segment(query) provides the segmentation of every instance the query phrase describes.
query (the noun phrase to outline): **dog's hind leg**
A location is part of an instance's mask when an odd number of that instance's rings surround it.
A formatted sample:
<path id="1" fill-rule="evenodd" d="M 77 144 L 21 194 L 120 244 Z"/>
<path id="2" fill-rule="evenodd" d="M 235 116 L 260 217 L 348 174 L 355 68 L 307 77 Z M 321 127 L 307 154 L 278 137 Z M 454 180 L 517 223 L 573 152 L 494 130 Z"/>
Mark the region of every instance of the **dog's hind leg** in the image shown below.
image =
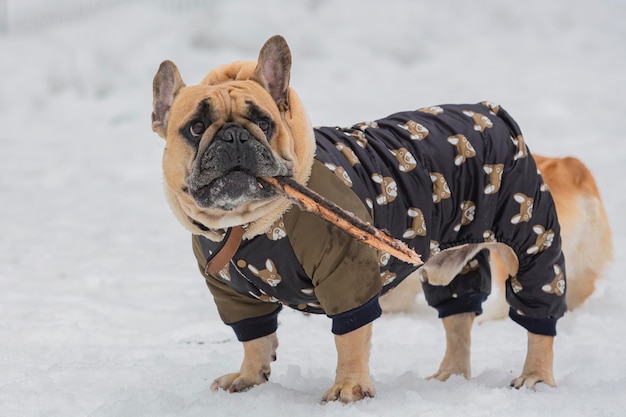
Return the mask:
<path id="1" fill-rule="evenodd" d="M 446 336 L 446 348 L 444 357 L 437 372 L 427 378 L 441 381 L 445 381 L 452 375 L 461 375 L 467 379 L 471 377 L 470 351 L 471 345 L 471 330 L 476 314 L 472 312 L 452 315 L 444 318 L 442 320 Z"/>
<path id="2" fill-rule="evenodd" d="M 278 344 L 276 333 L 271 333 L 273 334 L 248 341 L 242 343 L 244 350 L 244 358 L 239 372 L 224 375 L 216 379 L 211 386 L 211 390 L 214 391 L 221 389 L 231 392 L 242 392 L 254 386 L 266 382 L 269 378 L 271 370 L 270 366 L 270 362 L 276 360 L 276 351 Z"/>
<path id="3" fill-rule="evenodd" d="M 524 386 L 528 388 L 533 388 L 537 383 L 542 382 L 550 386 L 555 387 L 556 385 L 553 374 L 553 345 L 554 337 L 536 334 L 528 332 L 528 347 L 527 354 L 522 373 L 522 375 L 511 382 L 511 386 L 518 389 Z"/>

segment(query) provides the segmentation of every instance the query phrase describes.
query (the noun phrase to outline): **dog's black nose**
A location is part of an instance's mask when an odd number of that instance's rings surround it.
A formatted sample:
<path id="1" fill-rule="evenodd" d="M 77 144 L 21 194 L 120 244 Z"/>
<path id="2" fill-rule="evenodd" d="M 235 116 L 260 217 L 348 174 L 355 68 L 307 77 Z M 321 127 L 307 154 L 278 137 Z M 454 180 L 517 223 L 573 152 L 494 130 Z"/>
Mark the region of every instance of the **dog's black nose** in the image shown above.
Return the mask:
<path id="1" fill-rule="evenodd" d="M 251 139 L 250 133 L 240 125 L 235 123 L 226 123 L 220 130 L 217 134 L 216 138 L 225 142 L 235 144 L 235 145 L 244 143 Z"/>

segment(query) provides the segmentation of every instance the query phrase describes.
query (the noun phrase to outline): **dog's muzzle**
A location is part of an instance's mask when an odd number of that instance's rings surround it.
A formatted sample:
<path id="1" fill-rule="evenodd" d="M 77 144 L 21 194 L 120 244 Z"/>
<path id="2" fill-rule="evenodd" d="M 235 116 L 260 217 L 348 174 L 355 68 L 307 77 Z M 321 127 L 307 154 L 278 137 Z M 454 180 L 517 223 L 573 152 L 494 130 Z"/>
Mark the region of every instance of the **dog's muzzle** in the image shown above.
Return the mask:
<path id="1" fill-rule="evenodd" d="M 270 199 L 277 195 L 277 191 L 272 188 L 260 186 L 257 177 L 292 176 L 287 162 L 277 158 L 269 147 L 261 142 L 240 125 L 235 123 L 228 123 L 218 131 L 209 145 L 203 152 L 198 154 L 191 173 L 187 180 L 189 187 L 190 193 L 200 207 L 207 208 L 217 208 L 229 211 L 243 204 L 253 201 Z"/>

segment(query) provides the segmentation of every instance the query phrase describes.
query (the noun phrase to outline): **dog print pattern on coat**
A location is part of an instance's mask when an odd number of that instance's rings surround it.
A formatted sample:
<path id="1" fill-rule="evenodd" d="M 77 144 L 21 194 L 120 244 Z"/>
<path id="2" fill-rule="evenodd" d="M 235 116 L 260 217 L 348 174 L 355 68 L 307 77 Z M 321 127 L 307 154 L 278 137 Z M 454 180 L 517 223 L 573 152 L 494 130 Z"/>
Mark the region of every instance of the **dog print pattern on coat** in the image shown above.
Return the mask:
<path id="1" fill-rule="evenodd" d="M 399 164 L 398 169 L 402 172 L 410 172 L 415 168 L 417 164 L 412 154 L 405 148 L 398 149 L 393 149 L 389 151 L 396 157 Z"/>
<path id="2" fill-rule="evenodd" d="M 526 254 L 533 254 L 544 251 L 551 246 L 555 236 L 553 230 L 545 230 L 544 226 L 538 225 L 533 226 L 533 231 L 538 235 L 535 243 L 526 250 Z"/>
<path id="3" fill-rule="evenodd" d="M 437 115 L 444 112 L 443 108 L 440 106 L 431 106 L 429 107 L 424 107 L 417 110 L 419 112 L 427 113 L 433 115 Z"/>
<path id="4" fill-rule="evenodd" d="M 517 214 L 511 218 L 511 223 L 516 224 L 523 222 L 528 222 L 532 217 L 534 199 L 525 195 L 522 193 L 516 193 L 513 197 L 515 201 L 519 204 L 520 209 L 518 214 Z"/>
<path id="5" fill-rule="evenodd" d="M 427 233 L 425 220 L 422 212 L 420 209 L 411 207 L 407 211 L 407 215 L 413 219 L 412 226 L 403 233 L 402 237 L 405 239 L 411 239 L 417 236 L 426 236 Z"/>
<path id="6" fill-rule="evenodd" d="M 343 143 L 337 143 L 336 145 L 336 149 L 340 151 L 344 156 L 347 160 L 349 164 L 353 167 L 357 164 L 361 163 L 360 162 L 354 151 L 349 147 Z"/>
<path id="7" fill-rule="evenodd" d="M 362 148 L 365 149 L 367 145 L 367 139 L 363 131 L 359 130 L 354 130 L 350 132 L 345 132 L 345 135 L 350 136 L 356 139 L 356 144 Z"/>
<path id="8" fill-rule="evenodd" d="M 558 296 L 564 296 L 565 292 L 566 285 L 565 276 L 559 264 L 553 265 L 555 275 L 553 280 L 548 284 L 544 285 L 542 288 L 543 291 L 550 294 L 555 294 Z"/>
<path id="9" fill-rule="evenodd" d="M 438 203 L 445 199 L 450 198 L 451 196 L 450 188 L 449 187 L 444 176 L 440 173 L 434 172 L 430 172 L 430 178 L 433 184 L 432 199 L 434 203 Z"/>
<path id="10" fill-rule="evenodd" d="M 474 122 L 474 129 L 482 133 L 485 129 L 491 128 L 493 125 L 492 121 L 485 115 L 468 110 L 464 110 L 463 113 L 467 116 L 472 118 Z"/>
<path id="11" fill-rule="evenodd" d="M 380 184 L 381 192 L 376 198 L 377 204 L 381 205 L 385 205 L 389 203 L 394 201 L 397 196 L 397 185 L 394 179 L 390 177 L 383 177 L 382 175 L 374 173 L 376 174 L 372 174 L 372 179 L 375 183 Z"/>
<path id="12" fill-rule="evenodd" d="M 462 202 L 460 206 L 461 210 L 461 219 L 459 223 L 452 228 L 457 232 L 460 231 L 461 227 L 469 225 L 473 221 L 475 217 L 476 209 L 476 205 L 471 201 L 467 200 Z"/>
<path id="13" fill-rule="evenodd" d="M 282 282 L 282 278 L 276 270 L 274 263 L 271 259 L 267 259 L 265 263 L 265 269 L 259 270 L 254 266 L 248 263 L 248 268 L 253 274 L 259 278 L 265 283 L 273 287 L 275 287 Z"/>
<path id="14" fill-rule="evenodd" d="M 517 151 L 514 157 L 514 161 L 522 158 L 526 158 L 528 154 L 526 146 L 522 135 L 519 135 L 514 138 L 512 136 L 511 139 L 516 146 L 517 147 Z"/>
<path id="15" fill-rule="evenodd" d="M 503 164 L 487 164 L 482 167 L 484 171 L 489 177 L 489 182 L 484 191 L 486 195 L 487 194 L 493 194 L 498 192 L 501 185 L 504 166 Z"/>
<path id="16" fill-rule="evenodd" d="M 350 128 L 319 127 L 315 129 L 317 146 L 315 158 L 336 174 L 340 166 L 352 185 L 345 185 L 345 192 L 355 193 L 370 213 L 375 226 L 404 241 L 426 260 L 443 250 L 467 243 L 502 242 L 510 246 L 519 258 L 519 273 L 508 280 L 507 300 L 514 312 L 525 317 L 558 319 L 565 313 L 565 273 L 560 241 L 560 232 L 553 201 L 529 153 L 517 124 L 501 106 L 485 102 L 480 104 L 432 106 L 395 114 L 373 122 L 360 123 Z M 304 311 L 324 313 L 313 289 L 311 278 L 307 276 L 294 254 L 289 237 L 278 231 L 244 241 L 230 266 L 228 284 L 242 294 L 254 293 L 255 298 L 267 298 Z M 381 253 L 378 261 L 384 292 L 394 287 L 417 268 Z M 425 292 L 428 303 L 434 306 L 464 295 L 445 287 L 434 287 Z M 472 279 L 477 263 L 470 261 L 462 279 Z M 219 245 L 199 237 L 205 254 Z M 404 157 L 400 160 L 398 150 L 412 157 L 408 166 Z M 354 285 L 359 285 L 359 271 L 353 274 Z M 280 276 L 280 280 L 267 278 L 272 275 Z"/>
<path id="17" fill-rule="evenodd" d="M 281 217 L 275 222 L 270 227 L 266 233 L 266 236 L 270 239 L 275 241 L 286 237 L 287 235 L 283 218 Z"/>
<path id="18" fill-rule="evenodd" d="M 329 163 L 326 163 L 325 166 L 329 169 L 334 172 L 337 177 L 348 187 L 352 187 L 352 182 L 349 176 L 345 170 L 342 166 L 337 166 L 333 164 Z"/>
<path id="19" fill-rule="evenodd" d="M 469 158 L 476 156 L 476 152 L 475 151 L 471 144 L 464 135 L 460 134 L 448 137 L 447 141 L 456 147 L 457 151 L 457 155 L 454 160 L 455 165 L 459 166 L 465 162 Z"/>
<path id="20" fill-rule="evenodd" d="M 420 124 L 412 120 L 410 120 L 403 124 L 399 124 L 398 126 L 403 129 L 409 132 L 410 138 L 413 140 L 423 140 L 428 136 L 429 132 L 427 128 Z"/>

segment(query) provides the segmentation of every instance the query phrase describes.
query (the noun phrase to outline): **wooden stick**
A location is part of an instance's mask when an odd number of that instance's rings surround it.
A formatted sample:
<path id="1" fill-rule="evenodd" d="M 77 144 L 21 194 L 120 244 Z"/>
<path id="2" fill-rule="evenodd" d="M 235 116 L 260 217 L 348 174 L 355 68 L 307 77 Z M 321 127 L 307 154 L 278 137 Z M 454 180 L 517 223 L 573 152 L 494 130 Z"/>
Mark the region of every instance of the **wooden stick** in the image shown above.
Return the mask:
<path id="1" fill-rule="evenodd" d="M 287 177 L 261 177 L 261 182 L 271 185 L 283 193 L 305 210 L 313 213 L 330 222 L 358 240 L 374 248 L 387 253 L 405 262 L 415 265 L 423 264 L 421 257 L 404 243 L 390 236 L 386 233 L 365 222 L 353 214 L 346 211 L 312 190 Z"/>

